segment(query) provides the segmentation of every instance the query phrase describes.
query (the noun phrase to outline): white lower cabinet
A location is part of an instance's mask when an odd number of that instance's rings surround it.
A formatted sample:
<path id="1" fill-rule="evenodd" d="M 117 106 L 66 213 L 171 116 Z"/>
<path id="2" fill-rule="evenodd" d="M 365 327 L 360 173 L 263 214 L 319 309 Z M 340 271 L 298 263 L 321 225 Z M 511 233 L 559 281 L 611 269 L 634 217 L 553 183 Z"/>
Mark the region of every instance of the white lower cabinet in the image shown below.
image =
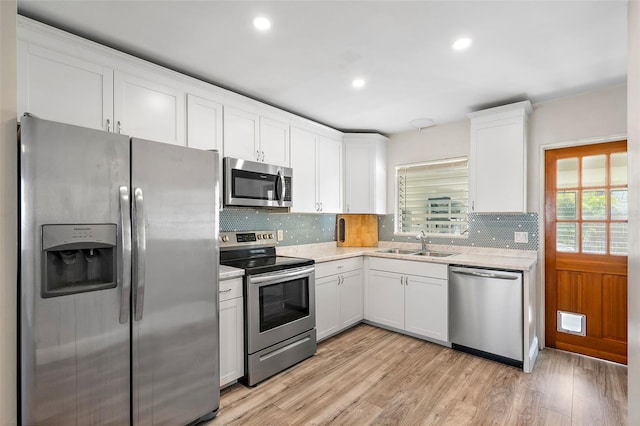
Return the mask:
<path id="1" fill-rule="evenodd" d="M 361 257 L 349 259 L 322 263 L 316 265 L 316 282 L 315 286 L 316 308 L 316 323 L 317 339 L 320 340 L 332 335 L 362 321 L 363 317 L 363 262 Z"/>
<path id="2" fill-rule="evenodd" d="M 225 280 L 220 281 L 219 328 L 220 332 L 219 339 L 220 369 L 220 386 L 223 387 L 235 382 L 244 375 L 244 318 L 243 309 L 242 278 L 237 278 L 233 279 Z"/>
<path id="3" fill-rule="evenodd" d="M 367 299 L 365 318 L 369 321 L 413 334 L 442 341 L 448 341 L 448 292 L 447 265 L 430 263 L 378 258 L 370 258 L 366 301 Z"/>

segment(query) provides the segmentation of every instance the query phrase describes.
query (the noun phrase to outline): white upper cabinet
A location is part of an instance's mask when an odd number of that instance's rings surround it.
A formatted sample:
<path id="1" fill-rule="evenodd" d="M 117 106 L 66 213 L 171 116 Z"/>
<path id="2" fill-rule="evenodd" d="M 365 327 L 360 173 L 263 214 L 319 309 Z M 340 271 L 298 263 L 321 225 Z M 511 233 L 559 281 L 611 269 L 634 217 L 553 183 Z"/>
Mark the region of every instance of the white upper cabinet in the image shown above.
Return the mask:
<path id="1" fill-rule="evenodd" d="M 470 212 L 526 212 L 527 160 L 527 118 L 532 109 L 530 101 L 525 101 L 468 114 L 471 120 L 471 147 L 470 170 Z"/>
<path id="2" fill-rule="evenodd" d="M 342 201 L 342 172 L 341 162 L 342 156 L 342 141 L 322 136 L 319 136 L 317 142 L 317 198 L 320 205 L 320 211 L 326 213 L 338 213 L 342 212 L 341 199 Z"/>
<path id="3" fill-rule="evenodd" d="M 293 201 L 292 212 L 309 213 L 318 212 L 318 208 L 316 190 L 317 181 L 316 162 L 316 135 L 310 132 L 295 127 L 291 127 L 291 166 L 294 174 L 293 178 L 292 197 Z"/>
<path id="4" fill-rule="evenodd" d="M 342 179 L 341 170 L 342 142 L 338 139 L 328 137 L 295 127 L 291 127 L 291 165 L 294 174 L 293 193 L 294 204 L 292 208 L 294 212 L 308 212 L 338 213 L 342 211 L 341 204 L 341 185 Z"/>
<path id="5" fill-rule="evenodd" d="M 113 128 L 113 69 L 105 67 L 51 50 L 25 41 L 20 41 L 18 45 L 18 117 L 27 112 L 41 118 L 95 129 L 108 130 Z"/>
<path id="6" fill-rule="evenodd" d="M 190 147 L 205 150 L 218 150 L 222 156 L 223 125 L 222 121 L 223 113 L 223 108 L 222 104 L 190 94 L 187 94 L 187 146 Z"/>
<path id="7" fill-rule="evenodd" d="M 185 145 L 184 101 L 185 95 L 183 91 L 154 82 L 148 77 L 136 76 L 122 72 L 116 70 L 114 81 L 114 107 L 115 131 L 139 138 L 179 145 Z"/>
<path id="8" fill-rule="evenodd" d="M 252 112 L 224 105 L 224 151 L 226 156 L 287 167 L 290 165 L 289 154 L 289 127 L 287 123 L 264 117 Z"/>
<path id="9" fill-rule="evenodd" d="M 263 117 L 260 117 L 260 144 L 261 162 L 287 167 L 290 165 L 289 153 L 290 151 L 289 124 L 287 123 Z"/>
<path id="10" fill-rule="evenodd" d="M 386 146 L 387 138 L 378 134 L 366 134 L 345 134 L 343 139 L 344 145 L 344 162 L 345 196 L 344 209 L 346 213 L 386 214 Z"/>
<path id="11" fill-rule="evenodd" d="M 224 107 L 224 148 L 225 156 L 253 161 L 261 161 L 261 155 L 259 145 L 259 116 L 256 114 L 228 106 Z"/>

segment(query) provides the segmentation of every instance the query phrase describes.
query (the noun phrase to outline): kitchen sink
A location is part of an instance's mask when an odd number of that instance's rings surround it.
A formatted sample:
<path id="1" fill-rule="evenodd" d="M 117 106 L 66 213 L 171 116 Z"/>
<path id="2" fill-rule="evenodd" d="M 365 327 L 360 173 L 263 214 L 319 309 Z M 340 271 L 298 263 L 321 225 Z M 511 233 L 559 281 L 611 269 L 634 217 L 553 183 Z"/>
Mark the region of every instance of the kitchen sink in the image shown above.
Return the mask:
<path id="1" fill-rule="evenodd" d="M 433 251 L 422 251 L 418 252 L 410 253 L 413 255 L 419 256 L 434 257 L 447 257 L 452 256 L 458 254 L 458 253 L 443 252 Z"/>
<path id="2" fill-rule="evenodd" d="M 413 249 L 390 248 L 389 248 L 387 249 L 376 250 L 379 253 L 401 254 L 418 254 L 419 250 Z"/>

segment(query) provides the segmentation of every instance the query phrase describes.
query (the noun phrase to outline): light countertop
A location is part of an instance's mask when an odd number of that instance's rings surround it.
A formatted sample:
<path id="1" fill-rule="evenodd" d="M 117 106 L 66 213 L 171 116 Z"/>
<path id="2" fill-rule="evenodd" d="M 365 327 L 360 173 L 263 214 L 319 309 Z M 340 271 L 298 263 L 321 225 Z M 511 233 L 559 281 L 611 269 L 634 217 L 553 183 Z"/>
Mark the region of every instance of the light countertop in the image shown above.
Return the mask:
<path id="1" fill-rule="evenodd" d="M 493 249 L 457 246 L 443 246 L 429 245 L 427 249 L 436 251 L 455 252 L 455 255 L 441 258 L 385 253 L 377 252 L 380 250 L 393 247 L 401 248 L 420 249 L 420 245 L 408 243 L 386 242 L 381 241 L 378 247 L 337 247 L 334 242 L 293 246 L 277 247 L 277 255 L 301 257 L 314 259 L 318 263 L 355 257 L 363 255 L 425 262 L 484 267 L 525 271 L 529 271 L 535 266 L 537 259 L 537 253 L 533 251 L 506 249 Z"/>
<path id="2" fill-rule="evenodd" d="M 224 265 L 219 265 L 219 279 L 221 280 L 230 279 L 238 277 L 242 277 L 244 274 L 244 270 L 242 269 L 232 267 Z"/>

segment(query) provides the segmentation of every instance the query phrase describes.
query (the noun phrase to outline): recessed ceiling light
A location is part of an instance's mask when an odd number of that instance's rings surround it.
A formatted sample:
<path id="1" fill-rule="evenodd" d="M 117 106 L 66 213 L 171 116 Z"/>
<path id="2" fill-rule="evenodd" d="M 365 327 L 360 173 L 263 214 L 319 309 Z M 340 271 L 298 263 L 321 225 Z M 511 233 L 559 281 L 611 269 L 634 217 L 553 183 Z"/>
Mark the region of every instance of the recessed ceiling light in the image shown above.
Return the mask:
<path id="1" fill-rule="evenodd" d="M 264 31 L 269 29 L 271 26 L 271 22 L 265 17 L 259 16 L 261 17 L 257 17 L 253 20 L 253 24 L 256 29 Z"/>
<path id="2" fill-rule="evenodd" d="M 363 79 L 357 78 L 359 79 L 354 79 L 352 82 L 353 87 L 358 88 L 360 88 L 364 86 L 365 84 L 365 80 Z"/>
<path id="3" fill-rule="evenodd" d="M 471 45 L 472 41 L 470 38 L 465 37 L 457 39 L 453 44 L 452 47 L 455 50 L 463 50 L 467 48 Z"/>

